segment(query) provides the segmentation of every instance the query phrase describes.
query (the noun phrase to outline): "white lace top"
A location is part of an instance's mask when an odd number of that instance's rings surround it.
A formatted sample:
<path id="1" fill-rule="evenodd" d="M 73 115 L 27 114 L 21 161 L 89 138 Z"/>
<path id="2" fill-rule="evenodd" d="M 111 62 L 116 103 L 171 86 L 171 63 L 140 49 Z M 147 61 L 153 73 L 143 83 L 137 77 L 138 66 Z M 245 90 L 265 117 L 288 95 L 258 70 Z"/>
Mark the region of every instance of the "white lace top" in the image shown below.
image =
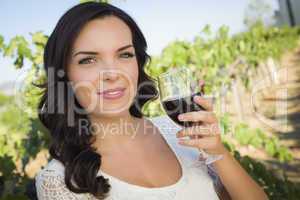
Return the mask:
<path id="1" fill-rule="evenodd" d="M 159 128 L 167 143 L 171 148 L 177 157 L 182 167 L 182 177 L 174 184 L 168 186 L 152 188 L 145 187 L 131 184 L 105 173 L 100 168 L 99 172 L 99 176 L 102 175 L 106 178 L 108 178 L 111 186 L 107 200 L 197 200 L 215 200 L 219 199 L 214 189 L 213 184 L 214 176 L 210 176 L 208 169 L 211 169 L 202 162 L 198 160 L 199 156 L 199 152 L 197 149 L 183 146 L 177 143 L 176 132 L 182 128 L 177 125 L 166 116 L 159 116 L 161 117 L 149 118 L 155 126 Z M 39 200 L 50 200 L 54 199 L 67 200 L 97 199 L 90 194 L 76 194 L 67 189 L 64 180 L 64 166 L 60 161 L 53 159 L 36 175 L 36 183 L 37 195 Z"/>

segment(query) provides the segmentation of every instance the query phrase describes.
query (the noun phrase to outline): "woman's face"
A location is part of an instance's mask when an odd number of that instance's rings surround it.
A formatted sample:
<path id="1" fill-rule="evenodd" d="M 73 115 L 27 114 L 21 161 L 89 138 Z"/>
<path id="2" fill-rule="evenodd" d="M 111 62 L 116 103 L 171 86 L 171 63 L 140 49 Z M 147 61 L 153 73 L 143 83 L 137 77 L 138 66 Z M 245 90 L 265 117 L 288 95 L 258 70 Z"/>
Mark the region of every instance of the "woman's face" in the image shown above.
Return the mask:
<path id="1" fill-rule="evenodd" d="M 138 65 L 132 41 L 132 35 L 130 29 L 123 21 L 116 17 L 112 16 L 108 16 L 100 19 L 95 19 L 89 22 L 85 25 L 76 39 L 73 45 L 67 70 L 67 74 L 79 103 L 91 114 L 99 116 L 112 116 L 124 114 L 129 112 L 129 108 L 133 100 L 137 90 L 138 72 Z"/>

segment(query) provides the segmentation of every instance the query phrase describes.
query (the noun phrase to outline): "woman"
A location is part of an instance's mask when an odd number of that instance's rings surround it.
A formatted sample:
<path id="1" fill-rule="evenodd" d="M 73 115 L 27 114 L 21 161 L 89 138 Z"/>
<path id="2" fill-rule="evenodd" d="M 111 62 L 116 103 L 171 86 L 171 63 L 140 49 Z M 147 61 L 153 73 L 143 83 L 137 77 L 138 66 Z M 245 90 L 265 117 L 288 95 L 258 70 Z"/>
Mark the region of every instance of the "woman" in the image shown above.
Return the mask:
<path id="1" fill-rule="evenodd" d="M 47 73 L 47 82 L 44 93 L 39 106 L 40 111 L 39 118 L 48 129 L 51 134 L 52 142 L 49 150 L 52 159 L 44 169 L 40 171 L 36 177 L 37 194 L 39 199 L 175 199 L 218 199 L 217 195 L 205 164 L 198 160 L 199 149 L 204 149 L 209 153 L 223 155 L 223 159 L 215 162 L 213 166 L 232 199 L 266 199 L 265 193 L 247 174 L 222 145 L 218 129 L 205 134 L 201 129 L 180 129 L 165 116 L 149 119 L 142 116 L 141 107 L 148 101 L 157 98 L 157 92 L 153 80 L 145 74 L 144 67 L 149 58 L 146 52 L 147 45 L 144 37 L 134 20 L 123 11 L 109 4 L 89 2 L 75 6 L 65 13 L 56 26 L 46 45 L 44 55 L 44 66 Z M 195 102 L 206 108 L 207 112 L 184 113 L 181 120 L 200 122 L 206 127 L 219 124 L 212 111 L 212 107 L 208 100 L 198 97 Z M 190 139 L 179 142 L 177 138 L 181 138 L 186 136 Z M 201 135 L 200 139 L 195 139 L 197 135 Z"/>

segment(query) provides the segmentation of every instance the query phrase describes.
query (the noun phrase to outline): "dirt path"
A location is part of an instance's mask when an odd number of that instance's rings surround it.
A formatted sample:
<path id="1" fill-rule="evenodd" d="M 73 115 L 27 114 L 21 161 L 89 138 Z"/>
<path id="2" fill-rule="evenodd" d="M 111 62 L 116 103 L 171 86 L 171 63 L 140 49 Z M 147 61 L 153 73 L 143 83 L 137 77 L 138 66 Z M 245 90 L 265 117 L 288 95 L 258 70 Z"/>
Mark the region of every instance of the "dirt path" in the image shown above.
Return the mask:
<path id="1" fill-rule="evenodd" d="M 280 63 L 277 69 L 276 80 L 262 90 L 256 99 L 255 105 L 249 100 L 253 94 L 242 94 L 242 106 L 244 110 L 244 121 L 250 124 L 251 127 L 257 127 L 262 129 L 267 133 L 271 135 L 277 135 L 281 144 L 287 147 L 291 150 L 294 160 L 289 163 L 281 163 L 277 160 L 269 156 L 263 151 L 257 149 L 246 147 L 239 148 L 240 153 L 245 154 L 262 161 L 270 168 L 276 171 L 277 170 L 281 175 L 284 170 L 290 180 L 296 182 L 300 182 L 300 47 L 293 51 L 285 54 L 282 58 Z M 264 78 L 263 76 L 259 78 Z"/>
<path id="2" fill-rule="evenodd" d="M 278 131 L 274 132 L 280 139 L 283 145 L 287 146 L 292 152 L 294 159 L 293 163 L 283 165 L 275 162 L 273 165 L 277 165 L 282 168 L 286 170 L 289 178 L 294 181 L 300 182 L 300 47 L 294 51 L 286 55 L 282 58 L 281 65 L 287 69 L 287 80 L 282 83 L 283 88 L 286 88 L 287 94 L 286 98 L 280 99 L 279 101 L 283 101 L 286 105 L 287 109 L 287 113 L 278 113 L 274 115 L 274 118 L 285 123 L 285 118 L 287 123 L 287 129 L 282 131 Z M 274 98 L 271 102 L 277 101 L 279 100 Z"/>

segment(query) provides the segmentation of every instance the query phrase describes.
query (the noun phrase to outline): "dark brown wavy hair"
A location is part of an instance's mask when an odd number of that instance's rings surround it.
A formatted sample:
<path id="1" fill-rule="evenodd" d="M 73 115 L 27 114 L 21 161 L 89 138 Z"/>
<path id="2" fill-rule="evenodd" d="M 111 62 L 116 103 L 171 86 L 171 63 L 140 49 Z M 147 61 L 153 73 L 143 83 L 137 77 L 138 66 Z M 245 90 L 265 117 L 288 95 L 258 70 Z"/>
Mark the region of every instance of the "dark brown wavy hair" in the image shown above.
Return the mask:
<path id="1" fill-rule="evenodd" d="M 44 125 L 49 131 L 51 135 L 51 141 L 49 149 L 51 157 L 61 161 L 65 167 L 65 182 L 68 189 L 76 193 L 89 193 L 100 199 L 104 199 L 109 191 L 110 187 L 108 180 L 101 176 L 97 176 L 101 163 L 101 156 L 91 145 L 93 142 L 93 135 L 89 132 L 89 128 L 82 130 L 79 125 L 80 119 L 88 120 L 90 128 L 91 122 L 88 119 L 87 114 L 74 112 L 76 106 L 83 109 L 77 101 L 73 90 L 68 84 L 69 81 L 66 75 L 66 68 L 72 45 L 84 25 L 91 20 L 108 16 L 113 16 L 117 17 L 127 24 L 131 31 L 133 44 L 135 49 L 138 66 L 138 89 L 134 100 L 129 110 L 131 115 L 140 118 L 143 116 L 141 108 L 147 101 L 153 100 L 159 96 L 155 86 L 154 80 L 145 73 L 144 68 L 148 61 L 150 61 L 150 56 L 146 53 L 147 45 L 146 41 L 141 31 L 136 23 L 130 16 L 120 9 L 107 3 L 88 2 L 77 5 L 66 12 L 59 20 L 54 30 L 51 34 L 45 47 L 44 56 L 44 66 L 47 76 L 47 82 L 43 86 L 44 92 L 39 104 L 39 118 Z M 74 102 L 67 96 L 71 94 L 74 98 Z M 70 120 L 75 122 L 70 126 Z"/>

